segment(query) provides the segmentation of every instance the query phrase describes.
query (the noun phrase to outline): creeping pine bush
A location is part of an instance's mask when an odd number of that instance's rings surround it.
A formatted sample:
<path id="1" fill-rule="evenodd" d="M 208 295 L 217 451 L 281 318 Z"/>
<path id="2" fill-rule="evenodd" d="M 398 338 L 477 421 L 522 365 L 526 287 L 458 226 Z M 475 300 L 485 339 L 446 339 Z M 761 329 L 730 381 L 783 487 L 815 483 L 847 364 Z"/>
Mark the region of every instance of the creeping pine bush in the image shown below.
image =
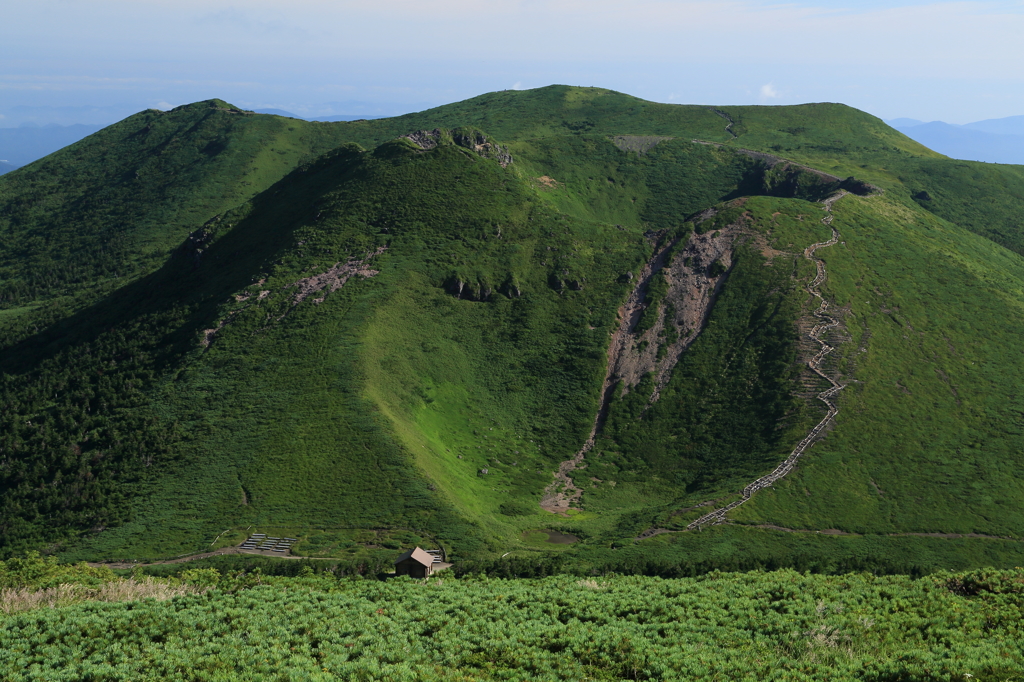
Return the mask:
<path id="1" fill-rule="evenodd" d="M 90 567 L 86 563 L 68 564 L 60 564 L 56 556 L 44 557 L 37 552 L 28 552 L 24 558 L 12 558 L 6 561 L 0 561 L 0 588 L 22 588 L 45 589 L 71 583 L 87 586 L 96 586 L 115 580 L 116 576 L 110 569 L 101 567 Z"/>
<path id="2" fill-rule="evenodd" d="M 605 576 L 595 580 L 563 575 L 534 580 L 469 577 L 455 579 L 445 572 L 422 581 L 403 577 L 384 582 L 359 580 L 318 573 L 291 578 L 265 577 L 262 584 L 231 592 L 215 589 L 166 601 L 147 600 L 133 603 L 85 603 L 0 617 L 0 680 L 25 680 L 497 680 L 1013 680 L 1024 679 L 1024 634 L 1020 619 L 1024 570 L 937 575 L 917 580 L 905 576 L 809 575 L 791 571 L 710 574 L 697 578 L 669 579 L 632 576 Z M 216 576 L 196 573 L 189 578 L 208 580 Z"/>

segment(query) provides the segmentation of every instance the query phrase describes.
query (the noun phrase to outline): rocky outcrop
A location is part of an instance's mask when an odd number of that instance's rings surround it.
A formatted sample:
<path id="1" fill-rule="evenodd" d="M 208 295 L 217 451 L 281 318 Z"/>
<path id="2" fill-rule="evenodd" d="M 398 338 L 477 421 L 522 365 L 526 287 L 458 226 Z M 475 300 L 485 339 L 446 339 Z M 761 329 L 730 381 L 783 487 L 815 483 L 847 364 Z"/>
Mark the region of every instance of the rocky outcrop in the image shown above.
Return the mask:
<path id="1" fill-rule="evenodd" d="M 782 196 L 804 198 L 815 201 L 823 201 L 840 190 L 861 196 L 884 193 L 881 188 L 851 176 L 844 178 L 767 153 L 695 139 L 694 143 L 730 150 L 738 154 L 760 161 L 763 165 L 763 193 L 773 196 Z M 808 193 L 809 184 L 811 196 L 802 196 Z M 725 115 L 720 112 L 713 110 L 720 115 Z"/>
<path id="2" fill-rule="evenodd" d="M 388 247 L 382 246 L 366 254 L 363 259 L 352 259 L 343 264 L 337 263 L 324 273 L 301 279 L 284 287 L 284 290 L 298 288 L 292 299 L 292 304 L 286 311 L 276 318 L 274 322 L 279 322 L 299 303 L 315 293 L 326 292 L 314 299 L 314 304 L 320 304 L 326 299 L 326 293 L 336 291 L 355 275 L 364 278 L 376 276 L 379 272 L 368 267 L 369 260 L 382 254 Z M 202 331 L 199 342 L 202 347 L 208 348 L 215 339 L 220 330 L 232 322 L 235 316 L 247 309 L 252 305 L 267 298 L 273 293 L 269 290 L 261 290 L 253 301 L 253 292 L 246 290 L 231 296 L 233 303 L 244 303 L 242 307 L 231 311 L 213 327 Z M 259 279 L 252 286 L 262 285 L 266 279 Z"/>
<path id="3" fill-rule="evenodd" d="M 400 137 L 400 139 L 407 139 L 409 140 L 424 150 L 428 150 L 436 148 L 442 139 L 443 133 L 441 129 L 434 129 L 432 130 L 426 130 L 416 131 Z"/>
<path id="4" fill-rule="evenodd" d="M 197 230 L 192 231 L 178 249 L 178 253 L 190 259 L 194 269 L 198 269 L 201 263 L 203 254 L 210 245 L 214 237 L 214 226 L 220 219 L 220 215 L 213 217 Z"/>
<path id="5" fill-rule="evenodd" d="M 522 296 L 522 292 L 518 282 L 515 278 L 510 276 L 502 285 L 499 289 L 499 293 L 504 295 L 511 299 L 519 298 Z"/>
<path id="6" fill-rule="evenodd" d="M 371 259 L 381 255 L 388 247 L 382 246 L 374 251 L 368 253 L 360 260 L 353 259 L 343 263 L 337 263 L 324 273 L 301 279 L 285 287 L 286 289 L 293 288 L 299 288 L 293 297 L 292 306 L 296 305 L 311 295 L 325 290 L 329 293 L 341 288 L 351 277 L 356 276 L 367 278 L 376 276 L 380 272 L 369 268 L 368 263 Z M 326 294 L 314 299 L 314 303 L 320 304 L 325 298 Z"/>
<path id="7" fill-rule="evenodd" d="M 460 276 L 454 276 L 449 278 L 445 286 L 446 290 L 458 299 L 471 301 L 484 302 L 491 300 L 493 289 L 489 284 L 482 282 L 471 283 L 463 280 Z M 518 288 L 515 289 L 518 295 Z"/>
<path id="8" fill-rule="evenodd" d="M 416 131 L 400 137 L 400 139 L 407 139 L 424 151 L 433 149 L 444 144 L 450 144 L 474 151 L 479 156 L 497 161 L 502 167 L 506 167 L 513 162 L 513 158 L 507 147 L 498 144 L 491 140 L 483 132 L 470 128 L 457 128 L 450 131 L 443 129 L 437 129 Z"/>
<path id="9" fill-rule="evenodd" d="M 513 159 L 507 147 L 500 146 L 487 138 L 482 132 L 471 129 L 454 129 L 452 133 L 452 141 L 457 145 L 474 151 L 482 157 L 496 160 L 502 167 L 506 167 L 512 163 Z"/>

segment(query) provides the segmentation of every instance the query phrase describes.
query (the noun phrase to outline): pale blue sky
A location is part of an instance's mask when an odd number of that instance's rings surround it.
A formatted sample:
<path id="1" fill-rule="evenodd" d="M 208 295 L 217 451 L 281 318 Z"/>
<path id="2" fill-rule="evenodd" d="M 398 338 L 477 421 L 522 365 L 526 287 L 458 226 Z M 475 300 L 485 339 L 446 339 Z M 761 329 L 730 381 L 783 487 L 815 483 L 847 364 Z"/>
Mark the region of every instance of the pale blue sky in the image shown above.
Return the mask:
<path id="1" fill-rule="evenodd" d="M 0 107 L 0 126 L 16 123 L 19 107 L 103 107 L 111 114 L 218 97 L 248 108 L 278 107 L 301 114 L 392 113 L 463 99 L 490 90 L 562 83 L 608 87 L 656 101 L 713 104 L 788 104 L 812 101 L 840 101 L 886 118 L 905 117 L 961 123 L 1024 113 L 1024 2 L 741 1 L 609 0 L 313 0 L 224 2 L 220 0 L 35 0 L 7 5 L 0 28 Z"/>

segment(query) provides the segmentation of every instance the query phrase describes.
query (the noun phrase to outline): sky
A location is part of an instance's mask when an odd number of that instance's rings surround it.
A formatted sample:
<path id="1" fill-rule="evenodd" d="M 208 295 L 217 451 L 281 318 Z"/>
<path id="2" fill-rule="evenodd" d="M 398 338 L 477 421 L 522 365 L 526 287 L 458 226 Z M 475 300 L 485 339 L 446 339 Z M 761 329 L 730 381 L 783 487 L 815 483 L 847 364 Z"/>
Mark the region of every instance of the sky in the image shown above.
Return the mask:
<path id="1" fill-rule="evenodd" d="M 456 101 L 494 90 L 534 88 L 555 83 L 611 88 L 653 101 L 695 104 L 790 104 L 825 101 L 842 102 L 887 119 L 901 117 L 959 123 L 1024 114 L 1024 1 L 950 2 L 808 0 L 788 3 L 757 0 L 361 0 L 244 0 L 35 0 L 6 3 L 0 38 L 0 128 L 27 121 L 107 123 L 148 107 L 165 108 L 216 97 L 245 108 L 277 108 L 307 116 L 347 114 L 391 115 Z"/>

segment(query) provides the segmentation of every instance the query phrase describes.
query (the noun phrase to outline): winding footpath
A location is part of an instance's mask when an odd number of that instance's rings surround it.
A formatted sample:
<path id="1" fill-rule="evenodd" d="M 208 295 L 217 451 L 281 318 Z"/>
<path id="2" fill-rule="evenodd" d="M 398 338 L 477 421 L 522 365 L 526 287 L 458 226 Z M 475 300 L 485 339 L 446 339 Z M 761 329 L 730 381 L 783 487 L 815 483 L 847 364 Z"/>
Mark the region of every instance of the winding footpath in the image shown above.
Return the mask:
<path id="1" fill-rule="evenodd" d="M 732 129 L 735 122 L 732 117 L 720 109 L 710 108 L 709 111 L 726 120 L 728 123 L 725 128 L 725 129 L 734 140 L 739 137 Z"/>
<path id="2" fill-rule="evenodd" d="M 723 507 L 704 515 L 687 525 L 686 530 L 692 530 L 725 522 L 726 514 L 747 501 L 759 490 L 772 485 L 792 471 L 800 458 L 831 423 L 840 410 L 833 401 L 834 396 L 845 387 L 823 372 L 820 366 L 825 357 L 835 349 L 821 339 L 821 335 L 840 324 L 838 319 L 831 317 L 828 312 L 830 306 L 818 289 L 826 280 L 827 274 L 824 262 L 814 256 L 816 250 L 837 244 L 840 233 L 831 225 L 833 218 L 832 205 L 849 192 L 841 191 L 823 201 L 827 215 L 821 221 L 832 229 L 832 236 L 829 241 L 813 244 L 805 249 L 803 257 L 814 262 L 816 267 L 816 277 L 807 285 L 807 291 L 821 302 L 813 314 L 818 318 L 819 322 L 807 335 L 821 346 L 819 352 L 808 361 L 808 367 L 817 375 L 829 382 L 829 388 L 817 394 L 817 398 L 827 406 L 826 416 L 804 437 L 787 458 L 771 473 L 752 482 L 743 489 L 741 498 Z"/>

